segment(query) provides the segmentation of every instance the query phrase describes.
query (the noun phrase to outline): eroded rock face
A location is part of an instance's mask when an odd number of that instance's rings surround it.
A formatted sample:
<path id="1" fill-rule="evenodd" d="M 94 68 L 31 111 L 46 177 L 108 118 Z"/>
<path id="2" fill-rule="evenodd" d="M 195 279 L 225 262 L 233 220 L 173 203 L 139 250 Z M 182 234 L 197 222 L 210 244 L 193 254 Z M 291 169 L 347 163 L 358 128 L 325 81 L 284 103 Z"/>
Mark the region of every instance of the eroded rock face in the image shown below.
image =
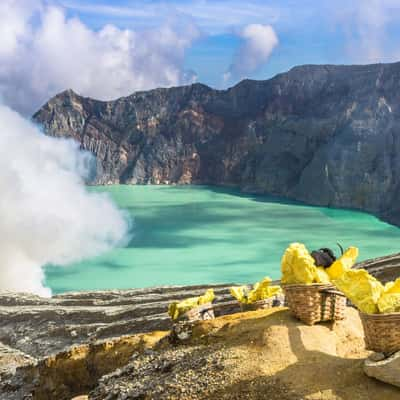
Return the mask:
<path id="1" fill-rule="evenodd" d="M 168 332 L 151 332 L 153 333 L 117 337 L 112 339 L 94 342 L 89 344 L 75 346 L 53 355 L 41 358 L 33 362 L 22 365 L 12 374 L 0 377 L 0 400 L 19 400 L 23 399 L 42 400 L 69 400 L 74 396 L 87 392 L 96 386 L 98 380 L 104 375 L 116 371 L 128 363 L 139 354 L 148 352 L 166 336 Z"/>
<path id="2" fill-rule="evenodd" d="M 212 286 L 219 302 L 224 302 L 229 296 L 229 284 L 223 285 L 172 286 L 140 289 L 81 292 L 71 292 L 48 298 L 43 298 L 32 294 L 14 293 L 0 293 L 0 400 L 36 399 L 41 400 L 70 400 L 73 395 L 89 390 L 100 376 L 122 365 L 136 351 L 144 348 L 147 342 L 151 343 L 163 335 L 156 333 L 144 335 L 135 335 L 136 333 L 157 331 L 170 329 L 171 321 L 167 314 L 167 306 L 172 301 L 202 294 Z M 28 393 L 36 393 L 33 397 Z"/>
<path id="3" fill-rule="evenodd" d="M 356 208 L 372 212 L 394 223 L 400 223 L 400 209 L 398 205 L 400 153 L 399 129 L 400 125 L 400 63 L 359 66 L 300 66 L 266 81 L 245 80 L 229 90 L 217 91 L 201 84 L 140 92 L 114 101 L 104 102 L 82 97 L 69 90 L 54 97 L 34 115 L 34 120 L 42 124 L 47 134 L 59 137 L 72 137 L 97 157 L 97 183 L 128 183 L 133 184 L 156 183 L 196 183 L 238 186 L 243 190 L 287 197 L 313 204 Z"/>

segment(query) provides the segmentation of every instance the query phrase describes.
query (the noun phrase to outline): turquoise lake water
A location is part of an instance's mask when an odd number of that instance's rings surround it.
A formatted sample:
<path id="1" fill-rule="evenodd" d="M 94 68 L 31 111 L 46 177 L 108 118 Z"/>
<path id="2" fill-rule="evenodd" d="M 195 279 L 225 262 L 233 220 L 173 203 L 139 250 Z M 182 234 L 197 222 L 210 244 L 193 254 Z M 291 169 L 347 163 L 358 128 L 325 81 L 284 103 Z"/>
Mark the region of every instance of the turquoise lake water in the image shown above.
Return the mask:
<path id="1" fill-rule="evenodd" d="M 89 189 L 109 193 L 121 209 L 127 210 L 134 220 L 133 236 L 127 247 L 115 249 L 104 255 L 65 267 L 46 267 L 46 283 L 55 293 L 80 290 L 147 287 L 159 285 L 240 282 L 254 282 L 267 275 L 276 279 L 280 277 L 280 260 L 283 252 L 290 242 L 299 241 L 305 243 L 308 248 L 330 247 L 337 250 L 336 242 L 340 242 L 344 247 L 354 245 L 360 248 L 360 260 L 400 251 L 400 229 L 385 223 L 368 214 L 352 211 L 300 205 L 263 196 L 243 195 L 236 191 L 210 187 L 192 186 L 131 186 L 117 185 Z"/>

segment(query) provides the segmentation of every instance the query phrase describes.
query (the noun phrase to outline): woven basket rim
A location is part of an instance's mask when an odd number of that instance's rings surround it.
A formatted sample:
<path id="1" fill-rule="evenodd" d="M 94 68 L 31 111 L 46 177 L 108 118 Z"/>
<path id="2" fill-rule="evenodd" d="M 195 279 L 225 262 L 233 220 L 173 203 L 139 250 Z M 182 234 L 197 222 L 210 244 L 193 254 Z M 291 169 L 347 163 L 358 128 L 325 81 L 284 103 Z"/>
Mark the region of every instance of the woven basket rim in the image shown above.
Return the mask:
<path id="1" fill-rule="evenodd" d="M 400 312 L 388 313 L 383 313 L 373 314 L 365 313 L 359 310 L 358 310 L 362 318 L 369 319 L 382 319 L 394 317 L 400 317 Z"/>
<path id="2" fill-rule="evenodd" d="M 331 287 L 335 287 L 333 284 L 329 283 L 313 283 L 309 284 L 281 284 L 282 288 L 311 288 L 309 287 L 318 288 L 322 287 L 326 288 Z"/>

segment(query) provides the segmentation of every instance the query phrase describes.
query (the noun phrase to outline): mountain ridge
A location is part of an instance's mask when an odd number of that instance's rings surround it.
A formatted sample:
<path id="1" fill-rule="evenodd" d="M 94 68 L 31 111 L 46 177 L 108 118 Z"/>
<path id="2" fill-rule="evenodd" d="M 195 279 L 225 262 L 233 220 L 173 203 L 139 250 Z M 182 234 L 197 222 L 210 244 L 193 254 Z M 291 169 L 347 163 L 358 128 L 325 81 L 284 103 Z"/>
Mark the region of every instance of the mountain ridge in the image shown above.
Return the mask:
<path id="1" fill-rule="evenodd" d="M 46 134 L 58 137 L 72 137 L 80 143 L 82 148 L 93 153 L 97 160 L 96 184 L 124 183 L 129 184 L 204 184 L 236 186 L 242 190 L 279 196 L 315 205 L 342 207 L 368 211 L 394 224 L 400 224 L 400 208 L 397 204 L 400 191 L 400 142 L 398 133 L 400 129 L 400 63 L 344 66 L 328 65 L 307 65 L 295 67 L 270 79 L 261 81 L 245 80 L 226 90 L 216 90 L 199 83 L 190 85 L 136 92 L 129 96 L 110 101 L 98 101 L 67 90 L 54 97 L 33 116 L 34 120 L 42 125 Z"/>

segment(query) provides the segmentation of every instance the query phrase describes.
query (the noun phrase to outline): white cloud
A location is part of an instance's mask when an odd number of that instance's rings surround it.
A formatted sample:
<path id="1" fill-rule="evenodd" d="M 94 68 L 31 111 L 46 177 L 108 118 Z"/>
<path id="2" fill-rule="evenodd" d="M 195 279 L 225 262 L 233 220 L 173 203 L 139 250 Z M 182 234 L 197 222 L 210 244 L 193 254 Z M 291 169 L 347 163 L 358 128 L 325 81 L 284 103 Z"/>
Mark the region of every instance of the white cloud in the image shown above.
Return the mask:
<path id="1" fill-rule="evenodd" d="M 28 3 L 26 7 L 20 2 L 14 2 L 6 1 L 0 3 L 0 16 L 2 21 L 0 25 L 0 35 L 1 39 L 0 50 L 0 56 L 6 56 L 12 54 L 18 48 L 18 42 L 26 36 L 27 32 L 27 22 L 34 8 L 33 6 Z M 4 20 L 6 17 L 6 23 Z"/>
<path id="2" fill-rule="evenodd" d="M 243 39 L 243 43 L 234 56 L 234 59 L 227 73 L 224 74 L 224 80 L 227 81 L 232 77 L 237 78 L 242 78 L 247 76 L 254 71 L 267 62 L 273 50 L 278 44 L 278 38 L 274 30 L 271 25 L 251 24 L 243 29 L 240 33 L 240 37 Z"/>
<path id="3" fill-rule="evenodd" d="M 2 0 L 0 7 L 1 22 L 0 34 L 6 38 L 0 42 L 0 95 L 5 103 L 17 110 L 29 115 L 51 96 L 67 88 L 72 88 L 81 94 L 106 100 L 130 94 L 136 90 L 143 90 L 161 86 L 169 86 L 190 83 L 194 76 L 183 69 L 183 64 L 185 51 L 199 35 L 197 28 L 189 22 L 181 23 L 178 28 L 171 23 L 164 24 L 155 29 L 138 31 L 118 28 L 112 25 L 104 26 L 99 32 L 89 28 L 77 18 L 67 18 L 63 9 L 27 1 L 22 8 L 20 2 L 12 0 Z"/>
<path id="4" fill-rule="evenodd" d="M 358 63 L 370 63 L 398 61 L 400 54 L 396 41 L 393 41 L 393 37 L 390 31 L 390 26 L 398 26 L 400 19 L 400 2 L 397 0 L 357 0 L 353 2 L 343 1 L 329 5 L 332 9 L 328 11 L 332 16 L 333 21 L 344 30 L 347 39 L 345 46 L 352 61 Z"/>
<path id="5" fill-rule="evenodd" d="M 52 138 L 44 135 L 33 125 L 14 112 L 4 106 L 0 106 L 0 195 L 0 290 L 33 292 L 42 295 L 49 295 L 51 291 L 43 286 L 43 266 L 48 263 L 62 265 L 98 254 L 121 242 L 127 233 L 128 226 L 126 220 L 107 197 L 97 193 L 88 193 L 83 183 L 83 178 L 89 171 L 91 156 L 78 150 L 78 144 L 71 141 Z"/>

